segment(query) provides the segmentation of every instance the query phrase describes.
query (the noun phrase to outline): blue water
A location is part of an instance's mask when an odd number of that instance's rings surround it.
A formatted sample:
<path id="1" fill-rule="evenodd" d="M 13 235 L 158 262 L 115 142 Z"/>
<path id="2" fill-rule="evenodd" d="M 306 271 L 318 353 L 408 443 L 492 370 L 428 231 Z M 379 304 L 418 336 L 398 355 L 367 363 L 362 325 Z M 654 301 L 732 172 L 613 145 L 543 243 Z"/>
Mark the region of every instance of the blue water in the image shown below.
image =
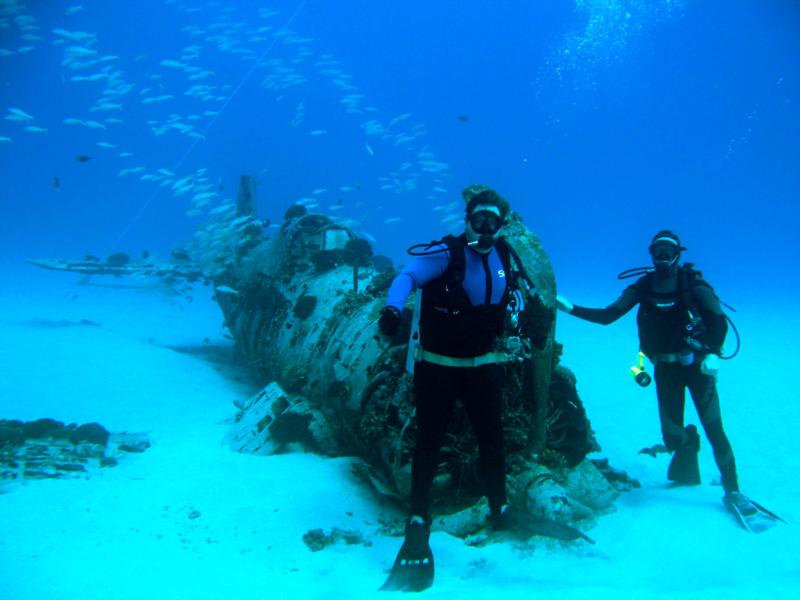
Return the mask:
<path id="1" fill-rule="evenodd" d="M 796 201 L 800 192 L 800 6 L 788 0 L 582 0 L 574 2 L 455 1 L 386 3 L 363 0 L 247 2 L 17 2 L 4 0 L 0 6 L 0 113 L 15 107 L 34 117 L 34 121 L 0 120 L 0 164 L 1 192 L 0 248 L 11 265 L 27 257 L 158 253 L 186 244 L 206 211 L 234 196 L 241 173 L 259 177 L 259 212 L 274 222 L 299 198 L 317 198 L 320 211 L 352 220 L 353 228 L 376 239 L 376 251 L 402 262 L 406 245 L 437 238 L 460 224 L 457 218 L 441 224 L 443 214 L 460 215 L 460 189 L 474 181 L 490 185 L 504 195 L 543 241 L 553 261 L 562 291 L 580 295 L 601 289 L 613 300 L 617 271 L 647 262 L 646 245 L 656 229 L 676 229 L 690 250 L 684 258 L 697 262 L 730 300 L 790 293 L 798 246 Z M 196 215 L 187 217 L 192 193 L 176 196 L 170 186 L 139 179 L 160 169 L 205 180 L 217 196 Z M 205 100 L 184 94 L 194 85 L 212 86 Z M 60 31 L 91 33 L 90 41 L 71 39 Z M 69 118 L 100 123 L 105 129 L 63 122 Z M 68 47 L 77 47 L 90 56 L 70 59 Z M 388 137 L 366 131 L 368 121 L 376 123 Z M 90 111 L 103 98 L 118 107 Z M 171 121 L 185 127 L 153 134 Z M 769 290 L 753 297 L 755 279 Z M 121 169 L 144 167 L 144 171 L 119 176 Z"/>

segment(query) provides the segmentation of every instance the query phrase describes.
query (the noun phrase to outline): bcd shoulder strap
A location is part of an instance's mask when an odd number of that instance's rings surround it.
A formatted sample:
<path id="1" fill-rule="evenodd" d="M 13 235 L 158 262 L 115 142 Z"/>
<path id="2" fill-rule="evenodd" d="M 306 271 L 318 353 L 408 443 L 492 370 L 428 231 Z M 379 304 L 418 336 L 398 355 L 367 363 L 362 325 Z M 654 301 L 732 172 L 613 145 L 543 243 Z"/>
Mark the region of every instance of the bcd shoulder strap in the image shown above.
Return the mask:
<path id="1" fill-rule="evenodd" d="M 710 289 L 714 293 L 713 287 L 706 281 L 702 277 L 702 272 L 694 268 L 693 263 L 685 263 L 681 268 L 679 274 L 679 288 L 682 302 L 689 312 L 695 317 L 699 316 L 696 306 L 694 294 L 696 287 L 700 286 L 704 286 Z"/>
<path id="2" fill-rule="evenodd" d="M 445 276 L 448 283 L 455 284 L 461 284 L 465 278 L 466 260 L 464 252 L 466 244 L 466 236 L 462 234 L 458 236 L 448 235 L 443 237 L 442 242 L 447 246 L 449 253 L 449 264 Z"/>

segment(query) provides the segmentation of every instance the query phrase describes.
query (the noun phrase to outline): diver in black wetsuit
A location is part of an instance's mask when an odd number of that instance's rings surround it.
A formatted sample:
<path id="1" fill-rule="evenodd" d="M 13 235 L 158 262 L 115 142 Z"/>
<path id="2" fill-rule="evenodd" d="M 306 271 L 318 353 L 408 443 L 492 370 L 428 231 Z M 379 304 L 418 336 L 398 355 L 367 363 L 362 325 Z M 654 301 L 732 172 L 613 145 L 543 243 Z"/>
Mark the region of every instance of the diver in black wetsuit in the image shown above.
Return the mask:
<path id="1" fill-rule="evenodd" d="M 465 234 L 432 244 L 394 279 L 379 321 L 382 334 L 393 337 L 399 326 L 403 306 L 409 294 L 418 289 L 422 292 L 419 319 L 419 341 L 414 364 L 414 393 L 418 433 L 412 461 L 411 494 L 411 515 L 406 525 L 405 540 L 383 590 L 422 591 L 433 582 L 433 557 L 428 542 L 430 527 L 430 491 L 438 463 L 438 457 L 456 400 L 462 403 L 471 423 L 479 448 L 479 471 L 490 509 L 489 522 L 497 529 L 510 526 L 510 514 L 506 501 L 506 466 L 501 418 L 502 410 L 501 362 L 508 359 L 506 355 L 493 352 L 494 343 L 503 329 L 511 290 L 510 279 L 511 270 L 509 249 L 500 237 L 500 230 L 510 210 L 508 202 L 488 188 L 470 199 L 467 205 Z"/>
<path id="2" fill-rule="evenodd" d="M 649 248 L 655 270 L 645 275 L 624 290 L 620 297 L 604 310 L 575 306 L 564 297 L 557 296 L 557 308 L 582 319 L 606 325 L 615 321 L 639 304 L 637 320 L 641 351 L 653 362 L 663 440 L 668 449 L 674 453 L 668 472 L 668 478 L 678 484 L 695 485 L 700 483 L 697 455 L 699 451 L 699 436 L 694 425 L 684 426 L 685 389 L 689 389 L 706 435 L 711 444 L 728 502 L 743 503 L 749 502 L 739 491 L 735 460 L 731 446 L 723 428 L 716 382 L 722 345 L 727 334 L 727 322 L 714 291 L 689 264 L 679 265 L 680 254 L 684 250 L 676 233 L 664 230 L 655 235 Z"/>

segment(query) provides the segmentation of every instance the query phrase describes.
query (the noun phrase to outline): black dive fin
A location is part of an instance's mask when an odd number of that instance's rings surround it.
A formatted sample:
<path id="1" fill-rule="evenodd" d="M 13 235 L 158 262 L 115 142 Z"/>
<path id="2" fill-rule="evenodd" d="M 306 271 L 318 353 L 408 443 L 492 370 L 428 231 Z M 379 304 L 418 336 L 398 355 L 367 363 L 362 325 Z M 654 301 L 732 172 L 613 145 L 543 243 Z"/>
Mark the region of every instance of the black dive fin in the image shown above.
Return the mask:
<path id="1" fill-rule="evenodd" d="M 683 447 L 675 451 L 668 468 L 667 479 L 678 485 L 699 485 L 701 481 L 698 461 L 699 447 L 699 435 L 695 426 L 690 425 L 686 427 L 687 440 Z"/>
<path id="2" fill-rule="evenodd" d="M 434 558 L 428 542 L 428 534 L 427 527 L 421 525 L 414 528 L 418 531 L 407 531 L 406 538 L 395 560 L 390 573 L 385 583 L 381 586 L 380 591 L 396 591 L 419 592 L 428 588 L 432 585 L 434 578 Z"/>
<path id="3" fill-rule="evenodd" d="M 699 485 L 701 482 L 698 460 L 698 453 L 693 451 L 679 450 L 674 453 L 668 468 L 667 476 L 668 480 L 674 482 L 675 485 Z"/>
<path id="4" fill-rule="evenodd" d="M 780 522 L 785 523 L 786 521 L 780 516 L 756 502 L 748 499 L 749 504 L 744 510 L 740 508 L 726 495 L 723 499 L 726 506 L 736 517 L 739 522 L 748 532 L 755 533 L 760 533 L 771 528 Z"/>

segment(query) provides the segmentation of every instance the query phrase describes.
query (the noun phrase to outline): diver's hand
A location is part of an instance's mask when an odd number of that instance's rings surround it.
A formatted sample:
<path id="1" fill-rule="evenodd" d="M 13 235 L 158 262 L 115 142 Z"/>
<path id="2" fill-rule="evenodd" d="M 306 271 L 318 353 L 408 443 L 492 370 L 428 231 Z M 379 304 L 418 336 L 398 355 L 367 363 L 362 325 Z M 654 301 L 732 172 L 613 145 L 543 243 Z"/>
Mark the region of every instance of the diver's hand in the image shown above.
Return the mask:
<path id="1" fill-rule="evenodd" d="M 401 311 L 395 307 L 391 306 L 387 306 L 382 309 L 378 323 L 379 330 L 385 335 L 389 337 L 394 337 L 398 330 L 401 319 Z"/>
<path id="2" fill-rule="evenodd" d="M 718 375 L 719 365 L 719 356 L 715 354 L 707 354 L 704 358 L 701 364 L 701 372 L 706 375 L 712 376 L 716 379 Z"/>
<path id="3" fill-rule="evenodd" d="M 574 309 L 574 305 L 569 300 L 562 296 L 558 295 L 556 297 L 556 302 L 558 310 L 560 310 L 569 314 Z"/>

